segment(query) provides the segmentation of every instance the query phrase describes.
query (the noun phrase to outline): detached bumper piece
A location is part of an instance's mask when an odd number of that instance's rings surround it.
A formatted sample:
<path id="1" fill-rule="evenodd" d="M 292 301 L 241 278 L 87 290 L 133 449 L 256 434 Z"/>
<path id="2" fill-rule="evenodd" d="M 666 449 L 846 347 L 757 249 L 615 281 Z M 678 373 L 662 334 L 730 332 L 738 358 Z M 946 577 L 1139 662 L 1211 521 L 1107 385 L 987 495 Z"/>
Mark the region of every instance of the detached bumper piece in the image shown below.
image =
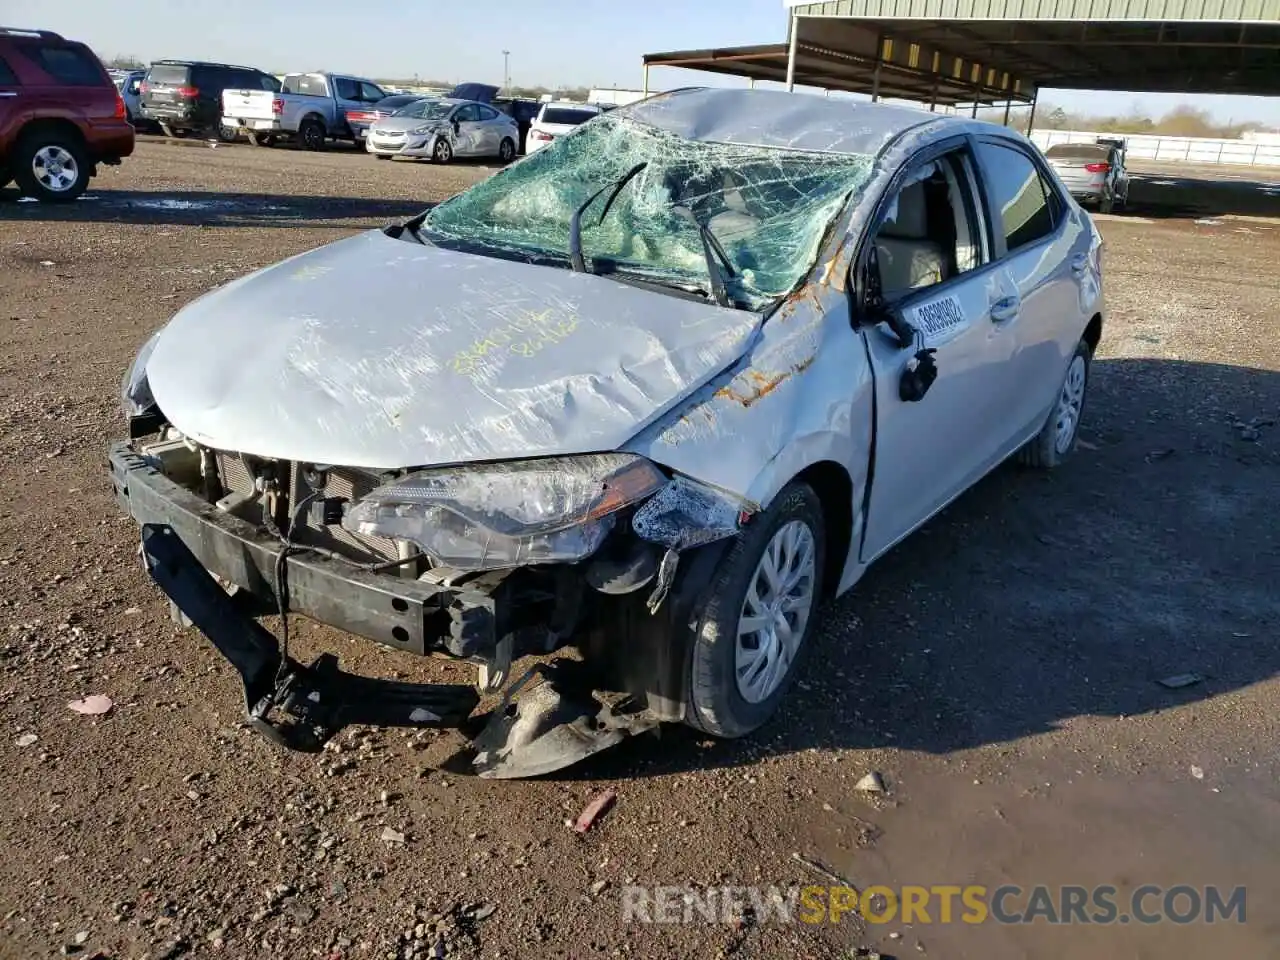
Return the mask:
<path id="1" fill-rule="evenodd" d="M 237 670 L 243 682 L 248 720 L 253 727 L 278 744 L 295 750 L 316 751 L 345 725 L 358 724 L 415 727 L 459 727 L 479 704 L 479 694 L 472 686 L 401 683 L 362 677 L 341 671 L 334 656 L 325 653 L 309 666 L 282 657 L 276 638 L 240 609 L 167 524 L 144 524 L 142 532 L 142 552 L 148 572 L 162 590 Z"/>

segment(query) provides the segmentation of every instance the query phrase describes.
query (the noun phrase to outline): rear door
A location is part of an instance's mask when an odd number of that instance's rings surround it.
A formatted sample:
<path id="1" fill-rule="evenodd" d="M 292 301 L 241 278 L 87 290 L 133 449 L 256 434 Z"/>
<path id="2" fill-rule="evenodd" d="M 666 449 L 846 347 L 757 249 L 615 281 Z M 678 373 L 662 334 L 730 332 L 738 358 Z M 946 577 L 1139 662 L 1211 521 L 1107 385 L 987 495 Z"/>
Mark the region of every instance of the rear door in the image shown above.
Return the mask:
<path id="1" fill-rule="evenodd" d="M 1017 388 L 1011 362 L 1017 350 L 1016 331 L 1006 323 L 1012 287 L 995 249 L 971 141 L 960 137 L 918 155 L 901 170 L 882 202 L 860 262 L 864 300 L 862 312 L 870 321 L 892 309 L 916 331 L 913 343 L 905 347 L 883 322 L 863 328 L 875 378 L 876 432 L 873 475 L 862 557 L 868 561 L 883 553 L 979 478 L 1008 451 L 1013 416 L 1008 408 Z M 929 350 L 938 375 L 921 397 L 903 396 L 904 376 L 914 370 L 921 350 Z"/>
<path id="2" fill-rule="evenodd" d="M 331 76 L 330 81 L 335 102 L 335 109 L 331 129 L 336 132 L 349 129 L 346 122 L 346 113 L 350 110 L 359 110 L 365 105 L 361 97 L 361 82 L 351 77 Z"/>
<path id="3" fill-rule="evenodd" d="M 504 135 L 511 131 L 506 121 L 506 115 L 489 106 L 477 106 L 479 120 L 477 127 L 477 151 L 480 155 L 489 156 L 496 156 L 499 152 L 499 147 Z"/>
<path id="4" fill-rule="evenodd" d="M 22 103 L 23 91 L 16 72 L 4 56 L 0 55 L 0 164 L 4 163 L 14 144 L 24 108 Z"/>
<path id="5" fill-rule="evenodd" d="M 1035 157 L 1033 149 L 1006 137 L 979 137 L 976 142 L 979 169 L 995 231 L 996 252 L 1002 263 L 1001 279 L 1010 285 L 1003 295 L 1009 307 L 1006 318 L 993 321 L 993 326 L 1013 335 L 1016 345 L 1007 367 L 1015 387 L 1010 398 L 1007 445 L 1020 443 L 1041 426 L 1058 392 L 1069 361 L 1090 318 L 1083 313 L 1098 280 L 1089 254 L 1093 235 L 1086 214 L 1065 200 Z"/>

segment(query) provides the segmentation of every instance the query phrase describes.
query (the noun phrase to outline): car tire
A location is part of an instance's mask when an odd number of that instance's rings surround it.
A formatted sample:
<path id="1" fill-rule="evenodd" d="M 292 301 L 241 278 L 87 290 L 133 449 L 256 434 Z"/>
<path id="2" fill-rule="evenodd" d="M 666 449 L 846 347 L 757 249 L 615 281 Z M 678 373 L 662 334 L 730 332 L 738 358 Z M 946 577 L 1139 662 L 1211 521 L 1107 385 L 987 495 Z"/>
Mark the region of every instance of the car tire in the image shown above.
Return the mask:
<path id="1" fill-rule="evenodd" d="M 314 118 L 309 118 L 302 121 L 299 126 L 298 133 L 299 141 L 304 149 L 312 151 L 324 150 L 326 137 L 324 125 Z"/>
<path id="2" fill-rule="evenodd" d="M 451 162 L 453 158 L 453 149 L 447 138 L 443 136 L 438 136 L 433 146 L 432 155 L 434 162 L 442 164 L 447 164 Z"/>
<path id="3" fill-rule="evenodd" d="M 1084 339 L 1078 343 L 1059 388 L 1054 405 L 1038 435 L 1019 451 L 1018 459 L 1023 465 L 1037 469 L 1050 470 L 1060 466 L 1074 451 L 1078 442 L 1079 426 L 1084 411 L 1093 350 Z"/>
<path id="4" fill-rule="evenodd" d="M 516 153 L 516 144 L 509 138 L 504 138 L 500 144 L 498 157 L 501 163 L 506 164 L 510 163 L 514 160 Z"/>
<path id="5" fill-rule="evenodd" d="M 85 192 L 92 174 L 92 166 L 78 137 L 56 130 L 46 132 L 35 132 L 24 135 L 15 149 L 13 175 L 22 193 L 44 202 L 67 202 L 75 200 Z"/>
<path id="6" fill-rule="evenodd" d="M 697 607 L 703 611 L 695 624 L 689 668 L 686 724 L 713 736 L 729 739 L 747 735 L 769 720 L 786 694 L 816 624 L 825 558 L 825 528 L 820 500 L 809 485 L 795 481 L 782 490 L 768 509 L 741 532 L 722 560 Z M 765 565 L 782 563 L 784 578 L 780 598 Z M 750 619 L 770 624 L 754 632 L 745 625 Z M 784 611 L 779 604 L 804 602 L 804 606 Z M 785 635 L 778 631 L 784 621 L 788 626 Z M 761 585 L 771 594 L 761 598 Z M 748 613 L 749 602 L 755 616 Z"/>
<path id="7" fill-rule="evenodd" d="M 215 130 L 216 138 L 223 143 L 233 143 L 237 141 L 239 136 L 239 128 L 218 124 Z"/>
<path id="8" fill-rule="evenodd" d="M 7 169 L 0 168 L 0 189 L 2 189 L 10 183 L 13 178 Z"/>
<path id="9" fill-rule="evenodd" d="M 373 154 L 376 160 L 388 161 L 392 159 L 391 155 L 377 154 Z"/>

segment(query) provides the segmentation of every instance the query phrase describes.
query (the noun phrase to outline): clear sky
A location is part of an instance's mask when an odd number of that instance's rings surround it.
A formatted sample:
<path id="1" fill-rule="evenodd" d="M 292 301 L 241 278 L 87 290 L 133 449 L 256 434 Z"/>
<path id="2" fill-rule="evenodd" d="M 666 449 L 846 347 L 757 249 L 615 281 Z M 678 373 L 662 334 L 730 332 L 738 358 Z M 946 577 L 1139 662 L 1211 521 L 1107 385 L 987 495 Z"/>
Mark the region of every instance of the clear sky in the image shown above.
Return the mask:
<path id="1" fill-rule="evenodd" d="M 0 24 L 52 29 L 90 44 L 100 56 L 133 55 L 145 61 L 166 57 L 214 59 L 254 65 L 272 71 L 334 69 L 371 76 L 502 82 L 503 50 L 510 50 L 510 74 L 513 84 L 639 88 L 644 52 L 783 41 L 787 15 L 780 0 L 371 0 L 0 0 Z M 1280 123 L 1280 99 L 1270 98 L 1050 92 L 1043 98 L 1068 109 L 1102 113 L 1122 112 L 1132 104 L 1157 115 L 1187 100 L 1212 111 L 1217 118 Z M 654 70 L 650 81 L 654 89 L 693 83 L 722 84 L 735 81 L 678 70 Z"/>

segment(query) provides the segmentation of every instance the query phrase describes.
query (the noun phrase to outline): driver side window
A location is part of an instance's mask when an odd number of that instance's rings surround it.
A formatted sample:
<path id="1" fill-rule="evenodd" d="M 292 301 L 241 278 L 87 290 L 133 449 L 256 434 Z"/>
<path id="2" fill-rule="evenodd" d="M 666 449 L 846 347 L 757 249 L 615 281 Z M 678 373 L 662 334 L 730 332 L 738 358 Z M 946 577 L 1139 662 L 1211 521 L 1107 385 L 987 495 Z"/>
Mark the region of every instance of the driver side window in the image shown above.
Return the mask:
<path id="1" fill-rule="evenodd" d="M 974 182 L 967 154 L 959 150 L 913 169 L 890 203 L 875 235 L 874 243 L 882 300 L 889 305 L 918 290 L 942 283 L 978 267 L 986 261 L 979 210 L 974 201 Z"/>

